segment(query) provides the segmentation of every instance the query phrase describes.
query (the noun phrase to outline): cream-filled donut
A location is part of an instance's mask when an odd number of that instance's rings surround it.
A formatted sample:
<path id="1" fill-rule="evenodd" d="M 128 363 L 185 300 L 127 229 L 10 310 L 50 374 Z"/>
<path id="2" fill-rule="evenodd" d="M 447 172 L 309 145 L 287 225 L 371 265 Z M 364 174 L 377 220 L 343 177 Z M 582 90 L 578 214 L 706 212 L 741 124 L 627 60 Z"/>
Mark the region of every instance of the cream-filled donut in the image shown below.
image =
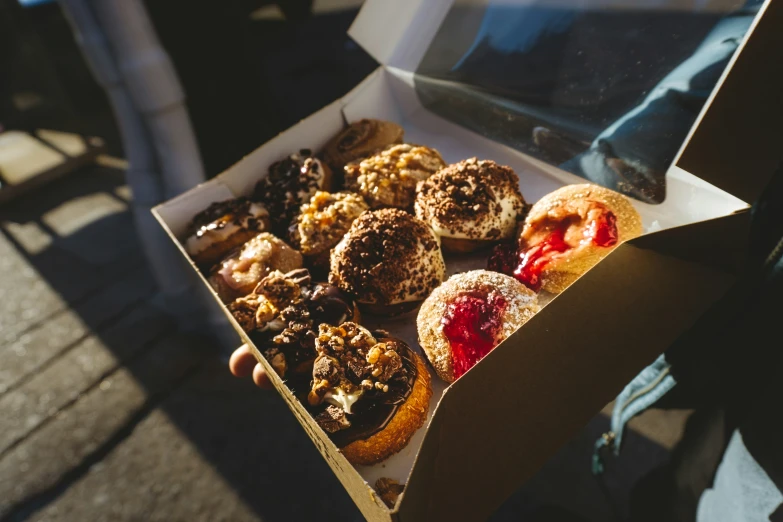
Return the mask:
<path id="1" fill-rule="evenodd" d="M 329 281 L 343 290 L 355 296 L 357 301 L 371 312 L 385 314 L 401 313 L 414 308 L 444 279 L 445 265 L 437 238 L 427 225 L 410 214 L 397 209 L 384 209 L 364 213 L 355 221 L 349 231 L 332 252 Z"/>
<path id="2" fill-rule="evenodd" d="M 467 252 L 513 237 L 526 209 L 526 204 L 519 187 L 519 178 L 511 168 L 499 165 L 493 161 L 472 158 L 449 166 L 418 184 L 415 205 L 416 216 L 430 225 L 440 237 L 444 251 Z"/>

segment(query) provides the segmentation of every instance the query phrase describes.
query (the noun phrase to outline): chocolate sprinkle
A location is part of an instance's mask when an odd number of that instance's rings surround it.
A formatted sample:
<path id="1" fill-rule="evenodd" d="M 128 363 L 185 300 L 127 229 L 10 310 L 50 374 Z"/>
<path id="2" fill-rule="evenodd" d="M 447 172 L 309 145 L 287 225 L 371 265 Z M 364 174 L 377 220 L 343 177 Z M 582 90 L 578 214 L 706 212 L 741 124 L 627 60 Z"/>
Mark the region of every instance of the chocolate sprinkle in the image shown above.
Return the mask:
<path id="1" fill-rule="evenodd" d="M 441 282 L 445 272 L 445 267 L 438 242 L 430 228 L 420 220 L 398 209 L 383 209 L 362 214 L 353 224 L 343 240 L 332 252 L 330 282 L 343 290 L 356 296 L 358 301 L 367 303 L 392 304 L 408 301 L 422 300 Z"/>

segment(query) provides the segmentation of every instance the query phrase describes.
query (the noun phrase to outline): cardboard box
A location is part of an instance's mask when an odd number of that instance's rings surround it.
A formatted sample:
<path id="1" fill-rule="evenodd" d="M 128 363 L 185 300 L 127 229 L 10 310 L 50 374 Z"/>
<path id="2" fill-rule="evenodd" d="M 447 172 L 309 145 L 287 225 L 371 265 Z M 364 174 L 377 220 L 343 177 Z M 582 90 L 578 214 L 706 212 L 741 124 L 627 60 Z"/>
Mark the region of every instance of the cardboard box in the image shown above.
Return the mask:
<path id="1" fill-rule="evenodd" d="M 405 450 L 378 466 L 354 468 L 343 456 L 260 355 L 256 353 L 274 385 L 368 520 L 477 520 L 485 517 L 536 471 L 622 388 L 634 375 L 668 347 L 729 289 L 738 275 L 745 252 L 749 220 L 748 204 L 762 191 L 780 156 L 783 79 L 780 71 L 768 68 L 783 52 L 783 3 L 768 3 L 706 105 L 668 174 L 666 199 L 659 206 L 635 201 L 649 234 L 623 244 L 450 387 L 434 377 L 434 393 L 427 425 L 419 430 Z M 154 209 L 154 214 L 186 257 L 179 242 L 192 216 L 213 202 L 249 193 L 272 163 L 303 147 L 318 150 L 347 123 L 364 117 L 391 120 L 404 126 L 407 141 L 437 148 L 448 163 L 475 156 L 511 166 L 520 175 L 522 192 L 530 202 L 565 184 L 585 182 L 581 178 L 476 133 L 426 109 L 417 95 L 416 69 L 437 29 L 454 5 L 453 0 L 367 0 L 349 34 L 383 64 L 351 92 L 271 140 L 214 179 Z M 388 509 L 370 486 L 382 475 L 408 483 L 395 509 Z M 394 319 L 369 319 L 367 327 L 382 326 L 416 347 L 415 315 Z M 448 274 L 484 266 L 486 254 L 457 260 L 447 257 Z M 219 304 L 249 345 L 250 341 L 223 306 Z M 207 284 L 192 262 L 189 267 Z"/>

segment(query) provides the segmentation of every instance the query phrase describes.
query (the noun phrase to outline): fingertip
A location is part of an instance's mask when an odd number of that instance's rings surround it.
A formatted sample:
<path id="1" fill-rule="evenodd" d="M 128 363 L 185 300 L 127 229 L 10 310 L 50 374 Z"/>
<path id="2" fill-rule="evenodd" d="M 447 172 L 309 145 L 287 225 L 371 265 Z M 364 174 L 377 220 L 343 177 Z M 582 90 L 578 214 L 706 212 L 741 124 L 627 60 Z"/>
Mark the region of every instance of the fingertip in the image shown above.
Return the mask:
<path id="1" fill-rule="evenodd" d="M 243 345 L 232 353 L 229 362 L 229 368 L 232 374 L 238 377 L 246 377 L 250 375 L 256 365 L 256 359 L 250 351 L 248 345 Z"/>
<path id="2" fill-rule="evenodd" d="M 253 370 L 253 380 L 256 385 L 260 388 L 265 389 L 272 389 L 273 387 L 271 382 L 269 378 L 261 364 L 256 364 Z"/>

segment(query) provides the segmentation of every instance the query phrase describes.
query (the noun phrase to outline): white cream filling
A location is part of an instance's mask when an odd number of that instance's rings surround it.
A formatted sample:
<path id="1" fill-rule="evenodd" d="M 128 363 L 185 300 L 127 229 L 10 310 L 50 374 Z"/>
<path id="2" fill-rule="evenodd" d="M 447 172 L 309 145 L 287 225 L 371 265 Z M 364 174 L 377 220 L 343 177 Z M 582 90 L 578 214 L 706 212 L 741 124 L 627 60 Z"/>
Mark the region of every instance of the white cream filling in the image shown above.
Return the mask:
<path id="1" fill-rule="evenodd" d="M 502 238 L 512 236 L 517 226 L 517 212 L 514 204 L 519 202 L 515 197 L 507 196 L 496 200 L 501 209 L 499 215 L 485 218 L 478 223 L 474 221 L 463 224 L 461 228 L 471 230 L 471 234 L 455 231 L 443 225 L 436 219 L 432 219 L 431 225 L 436 234 L 440 237 L 446 237 L 460 239 L 478 239 L 485 238 L 488 233 L 494 228 L 500 229 Z"/>
<path id="2" fill-rule="evenodd" d="M 420 273 L 429 273 L 434 271 L 437 275 L 438 279 L 442 281 L 445 275 L 445 265 L 440 247 L 428 253 L 420 241 L 416 254 L 412 257 L 419 260 L 422 268 Z M 400 284 L 404 284 L 407 290 L 401 299 L 397 299 L 390 301 L 390 305 L 423 300 L 430 294 L 417 291 L 413 291 L 414 286 L 413 281 L 408 280 Z M 440 245 L 440 237 L 433 233 L 433 236 Z"/>
<path id="3" fill-rule="evenodd" d="M 352 414 L 351 407 L 361 396 L 364 391 L 360 389 L 353 392 L 347 393 L 340 387 L 329 390 L 324 396 L 324 400 L 329 403 L 342 408 L 345 413 Z"/>

